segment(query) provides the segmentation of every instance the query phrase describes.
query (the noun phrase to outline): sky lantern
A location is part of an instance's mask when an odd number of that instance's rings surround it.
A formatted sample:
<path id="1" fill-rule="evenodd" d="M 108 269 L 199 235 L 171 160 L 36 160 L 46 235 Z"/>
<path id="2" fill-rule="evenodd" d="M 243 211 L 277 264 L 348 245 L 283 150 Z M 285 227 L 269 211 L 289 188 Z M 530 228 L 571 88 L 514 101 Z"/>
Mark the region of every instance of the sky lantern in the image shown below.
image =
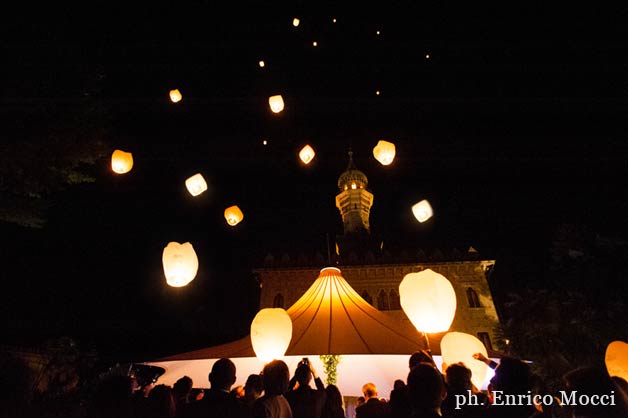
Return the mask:
<path id="1" fill-rule="evenodd" d="M 239 207 L 236 205 L 226 208 L 224 214 L 226 220 L 229 225 L 234 226 L 241 222 L 243 218 L 243 214 Z"/>
<path id="2" fill-rule="evenodd" d="M 605 355 L 605 363 L 608 373 L 611 377 L 616 376 L 620 377 L 628 381 L 628 343 L 616 340 L 610 343 L 607 347 Z"/>
<path id="3" fill-rule="evenodd" d="M 394 143 L 382 140 L 381 139 L 373 149 L 373 154 L 377 161 L 378 161 L 383 165 L 389 165 L 393 162 L 395 155 L 396 151 Z"/>
<path id="4" fill-rule="evenodd" d="M 265 66 L 265 62 L 262 60 L 261 59 L 258 63 L 258 64 L 260 68 L 264 68 Z"/>
<path id="5" fill-rule="evenodd" d="M 424 333 L 443 332 L 448 331 L 454 318 L 456 310 L 456 297 L 454 289 L 450 281 L 444 276 L 428 268 L 422 271 L 406 274 L 399 286 L 400 303 L 403 310 L 418 331 Z"/>
<path id="6" fill-rule="evenodd" d="M 174 103 L 176 103 L 182 100 L 182 96 L 179 90 L 177 89 L 173 89 L 175 90 L 170 90 L 169 94 L 170 98 L 170 100 Z"/>
<path id="7" fill-rule="evenodd" d="M 299 157 L 303 163 L 307 165 L 308 164 L 312 161 L 315 155 L 315 152 L 313 148 L 309 145 L 305 145 L 300 151 L 299 153 Z"/>
<path id="8" fill-rule="evenodd" d="M 175 287 L 181 287 L 186 285 L 194 279 L 198 270 L 198 259 L 191 243 L 187 242 L 182 244 L 175 242 L 171 242 L 163 249 L 162 261 L 164 272 L 168 285 Z"/>
<path id="9" fill-rule="evenodd" d="M 427 200 L 423 200 L 412 206 L 412 211 L 415 217 L 418 221 L 422 223 L 430 219 L 433 215 L 433 210 L 430 204 Z"/>
<path id="10" fill-rule="evenodd" d="M 268 101 L 272 112 L 276 113 L 280 113 L 284 108 L 284 103 L 283 99 L 281 95 L 276 95 L 269 97 Z"/>
<path id="11" fill-rule="evenodd" d="M 256 355 L 263 363 L 268 363 L 273 360 L 282 358 L 284 355 L 290 343 L 292 336 L 292 320 L 284 308 L 266 308 L 260 310 L 254 318 L 251 324 L 250 336 L 252 345 Z"/>
<path id="12" fill-rule="evenodd" d="M 186 179 L 185 184 L 187 189 L 192 196 L 197 196 L 207 190 L 207 184 L 203 176 L 199 173 L 198 173 Z"/>
<path id="13" fill-rule="evenodd" d="M 111 165 L 112 169 L 115 173 L 122 174 L 128 173 L 132 169 L 133 165 L 133 158 L 132 153 L 119 150 L 115 150 L 112 154 L 111 161 Z"/>
<path id="14" fill-rule="evenodd" d="M 300 23 L 300 19 L 295 17 L 292 22 L 294 27 L 298 27 Z"/>
<path id="15" fill-rule="evenodd" d="M 489 357 L 485 346 L 479 339 L 472 335 L 460 332 L 449 332 L 443 336 L 440 345 L 443 365 L 449 365 L 460 362 L 464 363 L 466 367 L 470 369 L 472 373 L 471 379 L 476 388 L 481 389 L 487 374 L 488 368 L 486 363 L 477 360 L 473 358 L 473 353 L 481 353 L 487 358 Z"/>

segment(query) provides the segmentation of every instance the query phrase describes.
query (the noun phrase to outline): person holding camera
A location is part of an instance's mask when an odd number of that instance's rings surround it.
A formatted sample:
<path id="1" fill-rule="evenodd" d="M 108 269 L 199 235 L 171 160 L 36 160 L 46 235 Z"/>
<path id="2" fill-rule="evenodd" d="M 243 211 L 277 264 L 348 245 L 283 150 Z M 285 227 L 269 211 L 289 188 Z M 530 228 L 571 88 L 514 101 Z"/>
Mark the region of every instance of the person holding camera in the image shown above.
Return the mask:
<path id="1" fill-rule="evenodd" d="M 298 365 L 290 382 L 289 389 L 285 396 L 291 407 L 293 414 L 293 418 L 321 418 L 326 398 L 325 386 L 311 364 L 308 358 L 304 358 Z M 317 389 L 313 389 L 309 386 L 313 376 L 316 388 Z"/>

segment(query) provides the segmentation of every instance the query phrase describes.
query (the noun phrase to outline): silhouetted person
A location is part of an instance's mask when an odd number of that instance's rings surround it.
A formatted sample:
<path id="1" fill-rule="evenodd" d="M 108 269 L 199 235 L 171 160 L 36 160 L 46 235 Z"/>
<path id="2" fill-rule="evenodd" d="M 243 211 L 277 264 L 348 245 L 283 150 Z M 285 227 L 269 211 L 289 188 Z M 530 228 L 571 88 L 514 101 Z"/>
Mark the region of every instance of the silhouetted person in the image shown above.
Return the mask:
<path id="1" fill-rule="evenodd" d="M 236 382 L 236 369 L 235 364 L 229 359 L 223 358 L 216 361 L 213 365 L 208 377 L 210 384 L 210 389 L 205 392 L 203 399 L 190 405 L 188 417 L 195 418 L 207 417 L 218 418 L 242 418 L 250 416 L 249 411 L 245 404 L 240 400 L 230 395 L 231 386 Z"/>
<path id="2" fill-rule="evenodd" d="M 252 410 L 254 404 L 256 400 L 260 398 L 263 394 L 264 389 L 263 386 L 262 376 L 258 374 L 250 374 L 247 379 L 244 386 L 244 396 L 243 400 L 246 405 Z"/>
<path id="3" fill-rule="evenodd" d="M 190 397 L 193 386 L 193 380 L 187 376 L 183 376 L 175 382 L 173 386 L 172 391 L 177 413 L 177 417 L 183 417 L 191 401 Z"/>
<path id="4" fill-rule="evenodd" d="M 447 393 L 441 373 L 429 363 L 420 363 L 412 367 L 408 375 L 407 382 L 407 392 L 411 410 L 411 418 L 436 418 L 441 416 L 441 404 Z"/>
<path id="5" fill-rule="evenodd" d="M 407 397 L 407 388 L 404 380 L 398 379 L 394 381 L 393 390 L 390 392 L 389 403 L 391 410 L 391 414 L 392 418 L 408 418 L 410 411 L 409 403 Z"/>
<path id="6" fill-rule="evenodd" d="M 343 400 L 342 396 L 337 386 L 329 383 L 325 389 L 326 393 L 326 397 L 324 407 L 323 406 L 322 418 L 345 418 L 345 414 Z"/>
<path id="7" fill-rule="evenodd" d="M 150 392 L 146 401 L 136 415 L 139 418 L 176 418 L 176 407 L 174 398 L 172 388 L 163 384 L 155 386 Z"/>
<path id="8" fill-rule="evenodd" d="M 445 371 L 445 375 L 447 395 L 441 404 L 442 416 L 449 418 L 479 418 L 484 415 L 484 411 L 488 406 L 489 402 L 487 396 L 480 392 L 475 391 L 471 380 L 472 372 L 464 363 L 455 363 L 448 366 Z M 461 397 L 466 400 L 470 398 L 470 395 L 475 395 L 474 402 L 459 402 L 456 396 Z"/>
<path id="9" fill-rule="evenodd" d="M 577 391 L 576 399 L 583 395 L 587 397 L 614 394 L 614 401 L 615 405 L 594 405 L 590 402 L 587 406 L 581 403 L 567 406 L 572 413 L 572 417 L 576 418 L 628 418 L 628 400 L 624 395 L 622 390 L 618 387 L 605 370 L 592 367 L 582 367 L 571 371 L 563 377 L 565 388 L 568 394 L 573 391 Z"/>
<path id="10" fill-rule="evenodd" d="M 490 381 L 490 388 L 492 396 L 491 404 L 486 411 L 485 417 L 490 418 L 527 418 L 537 413 L 534 405 L 528 402 L 518 402 L 514 404 L 508 400 L 513 396 L 518 398 L 518 395 L 529 395 L 532 390 L 532 374 L 529 365 L 521 360 L 513 357 L 506 356 L 501 358 L 499 365 L 496 367 L 494 376 Z"/>
<path id="11" fill-rule="evenodd" d="M 326 398 L 326 393 L 324 385 L 309 362 L 302 362 L 296 368 L 294 376 L 291 380 L 289 385 L 289 389 L 285 396 L 289 403 L 292 410 L 292 414 L 294 418 L 320 418 Z M 317 389 L 313 389 L 309 386 L 313 376 L 316 388 Z"/>
<path id="12" fill-rule="evenodd" d="M 255 402 L 253 409 L 253 418 L 292 418 L 292 412 L 289 404 L 283 394 L 287 392 L 290 378 L 288 366 L 281 360 L 274 360 L 264 366 L 262 373 L 262 377 L 264 389 L 264 395 Z"/>
<path id="13" fill-rule="evenodd" d="M 356 418 L 391 418 L 391 412 L 390 407 L 387 402 L 382 402 L 379 398 L 377 388 L 373 383 L 370 382 L 363 385 L 362 390 L 365 400 L 364 404 L 356 408 Z"/>

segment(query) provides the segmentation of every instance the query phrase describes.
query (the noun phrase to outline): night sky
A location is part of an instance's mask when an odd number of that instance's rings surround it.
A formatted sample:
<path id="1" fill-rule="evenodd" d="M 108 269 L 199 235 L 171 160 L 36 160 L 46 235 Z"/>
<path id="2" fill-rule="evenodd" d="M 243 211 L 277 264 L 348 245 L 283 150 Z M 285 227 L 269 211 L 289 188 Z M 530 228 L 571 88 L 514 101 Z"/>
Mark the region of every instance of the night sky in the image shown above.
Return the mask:
<path id="1" fill-rule="evenodd" d="M 0 344 L 34 344 L 63 335 L 78 339 L 80 344 L 138 359 L 196 348 L 243 337 L 257 309 L 258 286 L 250 274 L 266 253 L 295 250 L 327 252 L 327 238 L 342 233 L 341 217 L 335 207 L 336 179 L 346 168 L 351 148 L 356 166 L 367 175 L 375 199 L 371 214 L 372 229 L 388 244 L 415 248 L 475 248 L 485 257 L 498 260 L 495 273 L 504 287 L 518 287 L 518 258 L 541 265 L 560 225 L 567 222 L 612 239 L 628 239 L 626 180 L 628 173 L 628 48 L 625 33 L 626 10 L 525 8 L 495 9 L 425 4 L 408 8 L 337 9 L 325 3 L 298 3 L 284 9 L 260 3 L 219 11 L 213 2 L 196 2 L 186 7 L 157 3 L 145 8 L 98 3 L 73 9 L 50 5 L 35 12 L 23 5 L 3 28 L 0 109 L 2 142 L 9 148 L 32 141 L 44 149 L 41 165 L 54 165 L 63 159 L 50 138 L 54 132 L 89 131 L 96 107 L 104 154 L 86 170 L 96 181 L 54 192 L 43 228 L 27 228 L 10 223 L 0 223 L 3 290 L 0 307 L 4 324 Z M 166 285 L 161 264 L 161 251 L 169 241 L 192 242 L 201 262 L 198 276 L 188 287 L 177 290 Z M 115 175 L 110 168 L 110 153 L 117 148 L 133 152 L 135 164 L 129 175 Z M 381 138 L 396 143 L 397 157 L 392 166 L 383 167 L 372 157 L 372 148 Z M 200 171 L 209 183 L 209 191 L 194 199 L 184 188 L 184 179 Z M 410 205 L 427 198 L 435 209 L 435 218 L 421 225 L 411 216 Z M 235 203 L 243 210 L 246 219 L 234 228 L 224 223 L 223 210 Z M 316 159 L 306 167 L 298 161 L 297 152 L 306 143 L 316 148 Z M 287 106 L 281 114 L 270 113 L 267 98 L 282 93 Z M 178 87 L 184 97 L 179 104 L 170 103 L 167 91 Z M 74 141 L 91 141 L 89 134 Z"/>

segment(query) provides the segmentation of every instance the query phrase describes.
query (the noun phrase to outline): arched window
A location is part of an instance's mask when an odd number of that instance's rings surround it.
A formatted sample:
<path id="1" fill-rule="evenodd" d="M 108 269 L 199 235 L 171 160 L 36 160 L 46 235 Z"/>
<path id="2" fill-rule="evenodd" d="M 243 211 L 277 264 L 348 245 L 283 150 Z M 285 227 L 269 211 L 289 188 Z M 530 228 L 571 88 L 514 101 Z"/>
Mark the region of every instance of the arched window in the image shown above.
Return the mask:
<path id="1" fill-rule="evenodd" d="M 278 293 L 275 297 L 273 303 L 273 307 L 276 308 L 284 308 L 284 298 L 282 294 L 280 293 Z"/>
<path id="2" fill-rule="evenodd" d="M 478 339 L 480 339 L 487 349 L 488 350 L 492 350 L 492 345 L 489 333 L 485 332 L 478 332 Z"/>
<path id="3" fill-rule="evenodd" d="M 399 310 L 401 309 L 399 296 L 396 290 L 392 288 L 389 292 L 390 310 Z"/>
<path id="4" fill-rule="evenodd" d="M 368 292 L 367 290 L 363 290 L 361 294 L 362 298 L 370 304 L 372 305 L 372 298 Z"/>
<path id="5" fill-rule="evenodd" d="M 381 289 L 379 293 L 377 298 L 378 304 L 378 309 L 383 311 L 391 309 L 390 308 L 389 303 L 388 296 L 385 290 Z"/>
<path id="6" fill-rule="evenodd" d="M 468 302 L 470 307 L 472 308 L 476 308 L 481 307 L 478 296 L 474 289 L 470 287 L 468 287 L 466 291 Z"/>

